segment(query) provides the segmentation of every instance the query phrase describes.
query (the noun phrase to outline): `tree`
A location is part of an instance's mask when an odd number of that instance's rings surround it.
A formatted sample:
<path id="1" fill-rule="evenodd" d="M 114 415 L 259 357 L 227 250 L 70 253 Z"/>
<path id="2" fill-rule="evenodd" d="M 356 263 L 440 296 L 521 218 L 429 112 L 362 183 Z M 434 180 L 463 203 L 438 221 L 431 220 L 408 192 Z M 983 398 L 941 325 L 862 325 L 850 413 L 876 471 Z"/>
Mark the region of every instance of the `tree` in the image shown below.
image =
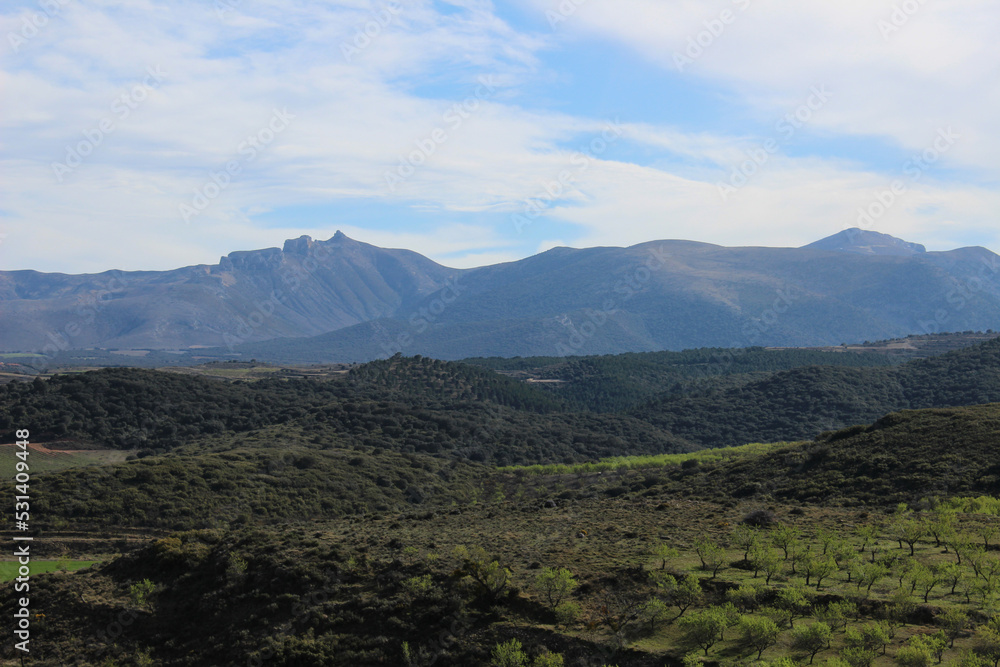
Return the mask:
<path id="1" fill-rule="evenodd" d="M 646 600 L 634 590 L 626 588 L 607 588 L 602 592 L 600 611 L 601 619 L 613 633 L 620 646 L 625 644 L 625 636 L 629 627 L 640 618 L 640 613 Z"/>
<path id="2" fill-rule="evenodd" d="M 706 657 L 711 647 L 720 641 L 727 625 L 727 620 L 720 610 L 712 608 L 707 608 L 693 613 L 679 621 L 683 632 L 684 640 L 689 643 L 702 648 Z"/>
<path id="3" fill-rule="evenodd" d="M 929 596 L 933 589 L 940 583 L 940 579 L 936 571 L 921 565 L 919 565 L 913 569 L 911 576 L 914 588 L 919 589 L 923 594 L 923 599 L 926 604 L 929 600 Z"/>
<path id="4" fill-rule="evenodd" d="M 816 587 L 818 591 L 821 588 L 823 580 L 832 574 L 837 571 L 837 565 L 831 556 L 819 556 L 808 560 L 805 565 L 806 577 L 805 585 L 809 585 L 810 578 L 816 576 Z"/>
<path id="5" fill-rule="evenodd" d="M 760 530 L 745 524 L 739 524 L 733 531 L 732 535 L 734 543 L 744 551 L 743 559 L 749 561 L 750 552 L 759 545 L 761 538 Z"/>
<path id="6" fill-rule="evenodd" d="M 516 639 L 512 639 L 504 643 L 497 644 L 492 651 L 490 667 L 526 667 L 528 659 L 527 655 L 523 650 L 521 642 Z"/>
<path id="7" fill-rule="evenodd" d="M 641 615 L 644 620 L 649 622 L 650 626 L 650 633 L 655 632 L 657 624 L 667 619 L 670 614 L 670 608 L 658 597 L 654 596 L 649 599 L 642 608 Z"/>
<path id="8" fill-rule="evenodd" d="M 784 555 L 784 559 L 788 561 L 789 555 L 789 546 L 798 539 L 800 532 L 797 528 L 785 525 L 783 525 L 772 532 L 772 541 L 775 546 L 781 549 Z"/>
<path id="9" fill-rule="evenodd" d="M 954 595 L 959 584 L 964 574 L 963 569 L 955 563 L 945 563 L 939 568 L 939 572 L 942 581 L 946 586 L 950 586 L 950 594 Z"/>
<path id="10" fill-rule="evenodd" d="M 758 607 L 758 599 L 762 592 L 762 588 L 758 585 L 748 582 L 744 582 L 736 589 L 731 589 L 726 592 L 726 598 L 742 611 L 747 612 L 752 611 Z"/>
<path id="11" fill-rule="evenodd" d="M 904 541 L 910 548 L 910 556 L 915 556 L 915 544 L 927 534 L 927 524 L 917 519 L 905 518 L 899 520 L 894 526 L 894 535 L 899 542 L 901 549 Z"/>
<path id="12" fill-rule="evenodd" d="M 852 602 L 844 600 L 831 602 L 824 607 L 816 610 L 815 615 L 818 620 L 824 622 L 834 631 L 845 629 L 849 618 L 854 618 L 858 615 L 857 606 Z"/>
<path id="13" fill-rule="evenodd" d="M 653 548 L 652 555 L 655 559 L 660 561 L 660 570 L 665 570 L 665 568 L 667 561 L 677 557 L 680 553 L 676 549 L 664 544 L 660 544 Z"/>
<path id="14" fill-rule="evenodd" d="M 860 628 L 849 628 L 845 635 L 845 642 L 847 646 L 854 648 L 860 648 L 871 651 L 879 651 L 884 655 L 886 646 L 891 640 L 888 632 L 882 623 L 870 622 Z"/>
<path id="15" fill-rule="evenodd" d="M 564 667 L 565 663 L 562 654 L 547 652 L 536 656 L 532 663 L 532 667 Z"/>
<path id="16" fill-rule="evenodd" d="M 789 612 L 789 628 L 794 627 L 794 619 L 808 615 L 812 610 L 812 592 L 798 586 L 791 586 L 780 591 L 777 597 L 776 606 Z"/>
<path id="17" fill-rule="evenodd" d="M 744 646 L 757 650 L 757 658 L 760 659 L 763 651 L 777 643 L 780 630 L 772 619 L 765 617 L 746 616 L 742 618 L 739 625 L 741 632 L 740 643 Z"/>
<path id="18" fill-rule="evenodd" d="M 979 536 L 983 539 L 984 545 L 984 549 L 988 551 L 990 548 L 990 541 L 998 534 L 998 525 L 990 523 L 991 524 L 983 524 L 978 527 L 976 531 Z"/>
<path id="19" fill-rule="evenodd" d="M 864 587 L 869 594 L 872 587 L 888 575 L 888 568 L 878 563 L 871 563 L 867 564 L 863 564 L 855 574 L 858 591 Z"/>
<path id="20" fill-rule="evenodd" d="M 678 582 L 677 586 L 670 596 L 670 600 L 674 606 L 678 608 L 679 613 L 674 620 L 681 618 L 690 607 L 701 602 L 703 594 L 700 582 L 697 577 L 689 575 Z"/>
<path id="21" fill-rule="evenodd" d="M 569 595 L 578 585 L 572 573 L 566 568 L 544 568 L 535 578 L 535 586 L 543 596 L 551 609 L 555 609 L 565 597 Z"/>
<path id="22" fill-rule="evenodd" d="M 859 553 L 863 554 L 869 545 L 870 544 L 876 541 L 879 531 L 877 527 L 871 524 L 864 524 L 856 528 L 856 533 L 862 542 L 859 548 Z"/>
<path id="23" fill-rule="evenodd" d="M 983 625 L 976 630 L 974 641 L 973 650 L 979 657 L 993 664 L 994 667 L 1000 667 L 1000 632 L 995 628 L 990 625 Z"/>
<path id="24" fill-rule="evenodd" d="M 461 546 L 456 549 L 456 554 L 462 561 L 460 572 L 471 579 L 477 586 L 481 595 L 491 602 L 496 601 L 507 587 L 509 583 L 511 572 L 508 568 L 501 566 L 497 560 L 492 560 L 482 547 L 476 546 L 470 549 Z"/>
<path id="25" fill-rule="evenodd" d="M 695 542 L 695 549 L 701 562 L 702 570 L 711 571 L 713 580 L 717 576 L 718 572 L 725 567 L 727 558 L 725 550 L 713 541 L 705 539 Z"/>
<path id="26" fill-rule="evenodd" d="M 820 621 L 806 626 L 801 626 L 793 630 L 792 637 L 792 648 L 802 651 L 810 656 L 809 664 L 813 663 L 816 654 L 820 651 L 829 648 L 832 636 L 832 629 L 828 624 Z"/>

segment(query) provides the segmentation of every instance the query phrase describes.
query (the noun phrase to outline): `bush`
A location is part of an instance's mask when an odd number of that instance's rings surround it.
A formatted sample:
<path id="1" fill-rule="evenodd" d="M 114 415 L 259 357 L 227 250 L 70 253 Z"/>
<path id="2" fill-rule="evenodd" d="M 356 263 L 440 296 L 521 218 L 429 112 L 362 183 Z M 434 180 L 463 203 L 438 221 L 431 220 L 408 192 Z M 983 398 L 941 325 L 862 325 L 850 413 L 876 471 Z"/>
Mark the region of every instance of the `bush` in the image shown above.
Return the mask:
<path id="1" fill-rule="evenodd" d="M 767 510 L 761 509 L 750 511 L 741 521 L 742 524 L 760 528 L 770 528 L 778 523 L 777 519 L 773 513 Z"/>

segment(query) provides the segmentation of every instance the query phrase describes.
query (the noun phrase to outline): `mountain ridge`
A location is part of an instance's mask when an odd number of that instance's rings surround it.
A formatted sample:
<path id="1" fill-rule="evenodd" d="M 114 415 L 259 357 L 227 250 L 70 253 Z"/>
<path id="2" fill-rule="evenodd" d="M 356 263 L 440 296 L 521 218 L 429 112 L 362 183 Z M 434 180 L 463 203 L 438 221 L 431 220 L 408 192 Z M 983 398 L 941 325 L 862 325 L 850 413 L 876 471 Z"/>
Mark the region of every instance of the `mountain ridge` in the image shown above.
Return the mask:
<path id="1" fill-rule="evenodd" d="M 789 346 L 828 345 L 940 331 L 993 328 L 1000 320 L 1000 257 L 981 247 L 939 252 L 920 251 L 921 246 L 873 232 L 848 230 L 801 248 L 727 247 L 685 240 L 652 241 L 629 247 L 559 248 L 517 261 L 469 269 L 451 269 L 410 250 L 378 248 L 337 233 L 325 242 L 305 236 L 288 240 L 279 248 L 231 252 L 214 265 L 196 265 L 163 272 L 110 272 L 74 276 L 26 271 L 0 272 L 0 350 L 53 353 L 68 349 L 216 349 L 214 354 L 301 361 L 363 361 L 400 352 L 441 357 L 601 354 L 704 347 Z"/>

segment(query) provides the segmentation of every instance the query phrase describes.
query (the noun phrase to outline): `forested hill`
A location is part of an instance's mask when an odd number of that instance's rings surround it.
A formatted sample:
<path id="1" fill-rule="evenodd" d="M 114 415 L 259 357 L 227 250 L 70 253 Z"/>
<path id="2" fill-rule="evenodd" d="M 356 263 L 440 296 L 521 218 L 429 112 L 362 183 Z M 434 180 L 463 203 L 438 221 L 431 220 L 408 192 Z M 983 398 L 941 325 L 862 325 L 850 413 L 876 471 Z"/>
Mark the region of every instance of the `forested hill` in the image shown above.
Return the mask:
<path id="1" fill-rule="evenodd" d="M 238 446 L 254 431 L 278 425 L 305 433 L 314 448 L 361 447 L 405 452 L 423 452 L 500 464 L 586 460 L 625 452 L 648 453 L 688 451 L 692 445 L 639 419 L 625 415 L 596 415 L 557 411 L 559 402 L 537 389 L 481 369 L 431 360 L 395 358 L 352 370 L 344 379 L 328 380 L 306 378 L 232 382 L 142 369 L 107 369 L 0 386 L 0 438 L 12 443 L 14 428 L 30 428 L 34 442 L 63 441 L 63 446 L 141 450 L 145 454 L 165 452 L 210 438 L 214 452 Z"/>
<path id="2" fill-rule="evenodd" d="M 886 506 L 932 497 L 997 495 L 1000 491 L 1000 466 L 996 454 L 996 435 L 1000 430 L 1000 403 L 962 408 L 930 409 L 892 413 L 867 426 L 859 426 L 825 434 L 813 441 L 765 455 L 718 463 L 674 473 L 676 488 L 716 498 L 720 492 L 739 497 L 762 496 L 784 501 L 791 500 L 854 505 L 873 504 Z"/>
<path id="3" fill-rule="evenodd" d="M 716 447 L 756 442 L 798 440 L 812 438 L 821 432 L 873 421 L 892 411 L 911 409 L 970 405 L 1000 401 L 1000 338 L 979 345 L 932 358 L 912 361 L 895 368 L 853 368 L 807 367 L 784 371 L 738 387 L 706 391 L 700 394 L 665 397 L 633 410 L 631 414 L 702 446 Z"/>
<path id="4" fill-rule="evenodd" d="M 666 394 L 687 394 L 704 386 L 706 380 L 716 387 L 742 384 L 775 372 L 813 365 L 844 367 L 889 367 L 903 362 L 902 358 L 876 353 L 849 353 L 800 349 L 768 349 L 761 347 L 731 349 L 707 348 L 677 352 L 668 351 L 580 357 L 477 358 L 464 361 L 469 364 L 489 368 L 516 378 L 554 382 L 542 385 L 577 409 L 604 412 L 626 410 Z"/>

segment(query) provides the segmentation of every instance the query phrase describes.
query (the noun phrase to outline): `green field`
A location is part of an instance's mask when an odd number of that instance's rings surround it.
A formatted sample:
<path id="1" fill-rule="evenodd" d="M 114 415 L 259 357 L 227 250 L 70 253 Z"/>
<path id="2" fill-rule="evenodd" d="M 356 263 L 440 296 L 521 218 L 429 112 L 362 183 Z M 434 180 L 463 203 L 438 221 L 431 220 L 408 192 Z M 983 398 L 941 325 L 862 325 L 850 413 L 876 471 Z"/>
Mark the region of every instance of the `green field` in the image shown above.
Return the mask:
<path id="1" fill-rule="evenodd" d="M 65 571 L 69 572 L 78 570 L 89 567 L 98 561 L 78 560 L 40 561 L 32 560 L 29 566 L 31 576 L 35 575 L 59 571 Z M 0 561 L 0 581 L 5 582 L 14 580 L 17 576 L 19 565 L 16 561 Z"/>
<path id="2" fill-rule="evenodd" d="M 27 462 L 31 473 L 52 472 L 78 467 L 122 463 L 131 452 L 120 450 L 97 450 L 61 453 L 51 453 L 44 451 L 40 451 L 32 447 Z M 13 445 L 0 446 L 0 475 L 4 478 L 11 478 L 16 472 L 15 466 L 19 459 L 15 455 L 20 449 Z"/>

